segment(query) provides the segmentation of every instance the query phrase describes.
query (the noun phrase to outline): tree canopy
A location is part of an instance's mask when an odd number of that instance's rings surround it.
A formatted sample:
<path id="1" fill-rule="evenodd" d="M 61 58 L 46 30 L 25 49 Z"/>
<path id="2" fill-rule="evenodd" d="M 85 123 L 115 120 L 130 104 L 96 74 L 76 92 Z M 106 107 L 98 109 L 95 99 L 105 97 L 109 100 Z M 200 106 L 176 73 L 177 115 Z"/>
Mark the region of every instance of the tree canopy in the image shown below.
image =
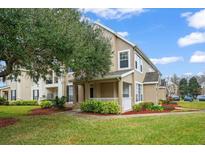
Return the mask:
<path id="1" fill-rule="evenodd" d="M 200 86 L 196 78 L 197 77 L 192 77 L 191 79 L 190 77 L 188 88 L 189 86 L 189 93 L 190 95 L 196 97 L 199 93 L 200 95 Z"/>
<path id="2" fill-rule="evenodd" d="M 182 78 L 179 83 L 179 92 L 183 99 L 184 96 L 188 94 L 188 86 L 187 79 L 186 78 Z"/>
<path id="3" fill-rule="evenodd" d="M 72 68 L 74 72 L 74 76 L 79 79 L 85 80 L 90 79 L 96 76 L 103 75 L 109 71 L 111 63 L 111 47 L 108 39 L 104 38 L 101 31 L 85 20 L 81 21 L 81 15 L 76 9 L 0 9 L 0 77 L 12 76 L 16 76 L 20 75 L 22 69 L 27 71 L 27 72 L 36 82 L 40 77 L 45 79 L 50 70 L 54 70 L 58 76 L 68 67 Z"/>

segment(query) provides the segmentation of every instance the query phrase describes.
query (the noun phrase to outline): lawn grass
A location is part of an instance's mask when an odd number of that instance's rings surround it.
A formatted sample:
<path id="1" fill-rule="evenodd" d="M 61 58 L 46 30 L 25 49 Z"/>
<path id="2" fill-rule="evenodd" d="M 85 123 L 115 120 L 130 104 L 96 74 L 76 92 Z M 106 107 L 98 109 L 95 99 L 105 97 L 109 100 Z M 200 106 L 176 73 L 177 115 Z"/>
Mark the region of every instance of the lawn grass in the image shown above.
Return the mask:
<path id="1" fill-rule="evenodd" d="M 9 117 L 9 118 L 12 117 L 20 116 L 25 115 L 29 111 L 36 108 L 39 108 L 39 106 L 0 106 L 0 118 Z"/>
<path id="2" fill-rule="evenodd" d="M 2 128 L 0 128 L 0 144 L 205 144 L 205 113 L 196 113 L 184 115 L 155 116 L 149 117 L 116 119 L 86 118 L 83 116 L 75 116 L 64 113 L 42 116 L 20 116 L 26 112 L 24 107 L 15 107 L 19 110 L 15 112 L 15 115 L 19 120 L 17 124 Z M 15 111 L 10 112 L 6 106 L 4 111 L 9 111 L 13 117 Z M 14 107 L 10 109 L 14 111 Z M 6 114 L 4 117 L 9 115 Z M 20 111 L 20 113 L 16 112 Z"/>
<path id="3" fill-rule="evenodd" d="M 188 102 L 180 101 L 182 102 L 178 102 L 178 105 L 185 108 L 198 109 L 205 109 L 205 102 L 197 102 L 199 101 Z"/>

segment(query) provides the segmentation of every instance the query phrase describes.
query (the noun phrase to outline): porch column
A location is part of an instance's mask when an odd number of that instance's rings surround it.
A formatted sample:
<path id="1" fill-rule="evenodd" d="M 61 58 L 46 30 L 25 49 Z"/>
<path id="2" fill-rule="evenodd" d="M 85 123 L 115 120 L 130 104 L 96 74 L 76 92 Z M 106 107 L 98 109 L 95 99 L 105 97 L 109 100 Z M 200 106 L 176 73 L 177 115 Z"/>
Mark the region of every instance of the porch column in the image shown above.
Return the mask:
<path id="1" fill-rule="evenodd" d="M 85 83 L 85 100 L 90 98 L 90 84 L 89 83 Z"/>
<path id="2" fill-rule="evenodd" d="M 134 105 L 136 101 L 135 102 L 136 98 L 136 94 L 135 96 L 136 93 L 135 91 L 136 89 L 135 76 L 135 73 L 133 73 L 132 76 L 132 80 L 131 91 L 132 101 L 132 105 Z"/>
<path id="3" fill-rule="evenodd" d="M 78 101 L 77 102 L 77 97 L 78 93 L 77 95 L 78 91 L 77 86 L 79 86 L 74 83 L 73 84 L 73 92 L 74 98 L 73 99 L 73 103 L 77 103 Z"/>
<path id="4" fill-rule="evenodd" d="M 122 111 L 123 110 L 122 107 L 123 91 L 123 82 L 124 81 L 120 80 L 118 82 L 118 99 L 121 110 Z"/>
<path id="5" fill-rule="evenodd" d="M 113 97 L 116 98 L 117 96 L 117 83 L 115 82 L 113 82 Z"/>

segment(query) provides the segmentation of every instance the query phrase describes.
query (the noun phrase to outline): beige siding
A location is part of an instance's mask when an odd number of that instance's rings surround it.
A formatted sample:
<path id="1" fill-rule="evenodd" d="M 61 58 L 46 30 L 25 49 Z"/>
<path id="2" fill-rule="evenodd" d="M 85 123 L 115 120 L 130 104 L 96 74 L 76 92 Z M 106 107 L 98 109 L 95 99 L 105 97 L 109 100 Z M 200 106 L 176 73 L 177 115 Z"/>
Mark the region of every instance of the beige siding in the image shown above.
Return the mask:
<path id="1" fill-rule="evenodd" d="M 158 99 L 160 100 L 161 99 L 165 100 L 166 98 L 166 88 L 159 88 L 158 91 Z"/>
<path id="2" fill-rule="evenodd" d="M 144 101 L 148 102 L 152 102 L 157 103 L 157 85 L 155 84 L 151 84 L 149 85 L 145 85 L 143 86 L 144 94 Z"/>

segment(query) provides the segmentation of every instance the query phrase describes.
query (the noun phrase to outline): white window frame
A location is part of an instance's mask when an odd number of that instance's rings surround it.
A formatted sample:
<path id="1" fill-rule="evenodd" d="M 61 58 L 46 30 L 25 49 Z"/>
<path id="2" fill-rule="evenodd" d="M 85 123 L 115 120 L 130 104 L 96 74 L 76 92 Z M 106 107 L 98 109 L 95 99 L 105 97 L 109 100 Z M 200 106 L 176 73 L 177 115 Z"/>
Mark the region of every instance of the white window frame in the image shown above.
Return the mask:
<path id="1" fill-rule="evenodd" d="M 135 84 L 135 100 L 136 104 L 142 102 L 144 99 L 144 94 L 143 83 L 136 81 Z M 138 101 L 136 101 L 137 88 L 137 84 L 140 84 L 142 88 L 141 90 L 142 100 Z"/>
<path id="2" fill-rule="evenodd" d="M 136 70 L 141 73 L 143 73 L 143 61 L 141 57 L 137 54 L 135 54 L 135 62 L 134 60 L 135 70 Z M 137 65 L 138 65 L 136 69 L 136 62 L 137 60 Z M 142 67 L 142 72 L 141 69 L 141 65 Z"/>
<path id="3" fill-rule="evenodd" d="M 126 50 L 119 51 L 118 54 L 118 70 L 121 70 L 130 69 L 130 49 L 126 49 Z M 120 53 L 124 53 L 122 52 L 127 52 L 128 54 L 128 67 L 122 68 L 120 68 Z"/>

